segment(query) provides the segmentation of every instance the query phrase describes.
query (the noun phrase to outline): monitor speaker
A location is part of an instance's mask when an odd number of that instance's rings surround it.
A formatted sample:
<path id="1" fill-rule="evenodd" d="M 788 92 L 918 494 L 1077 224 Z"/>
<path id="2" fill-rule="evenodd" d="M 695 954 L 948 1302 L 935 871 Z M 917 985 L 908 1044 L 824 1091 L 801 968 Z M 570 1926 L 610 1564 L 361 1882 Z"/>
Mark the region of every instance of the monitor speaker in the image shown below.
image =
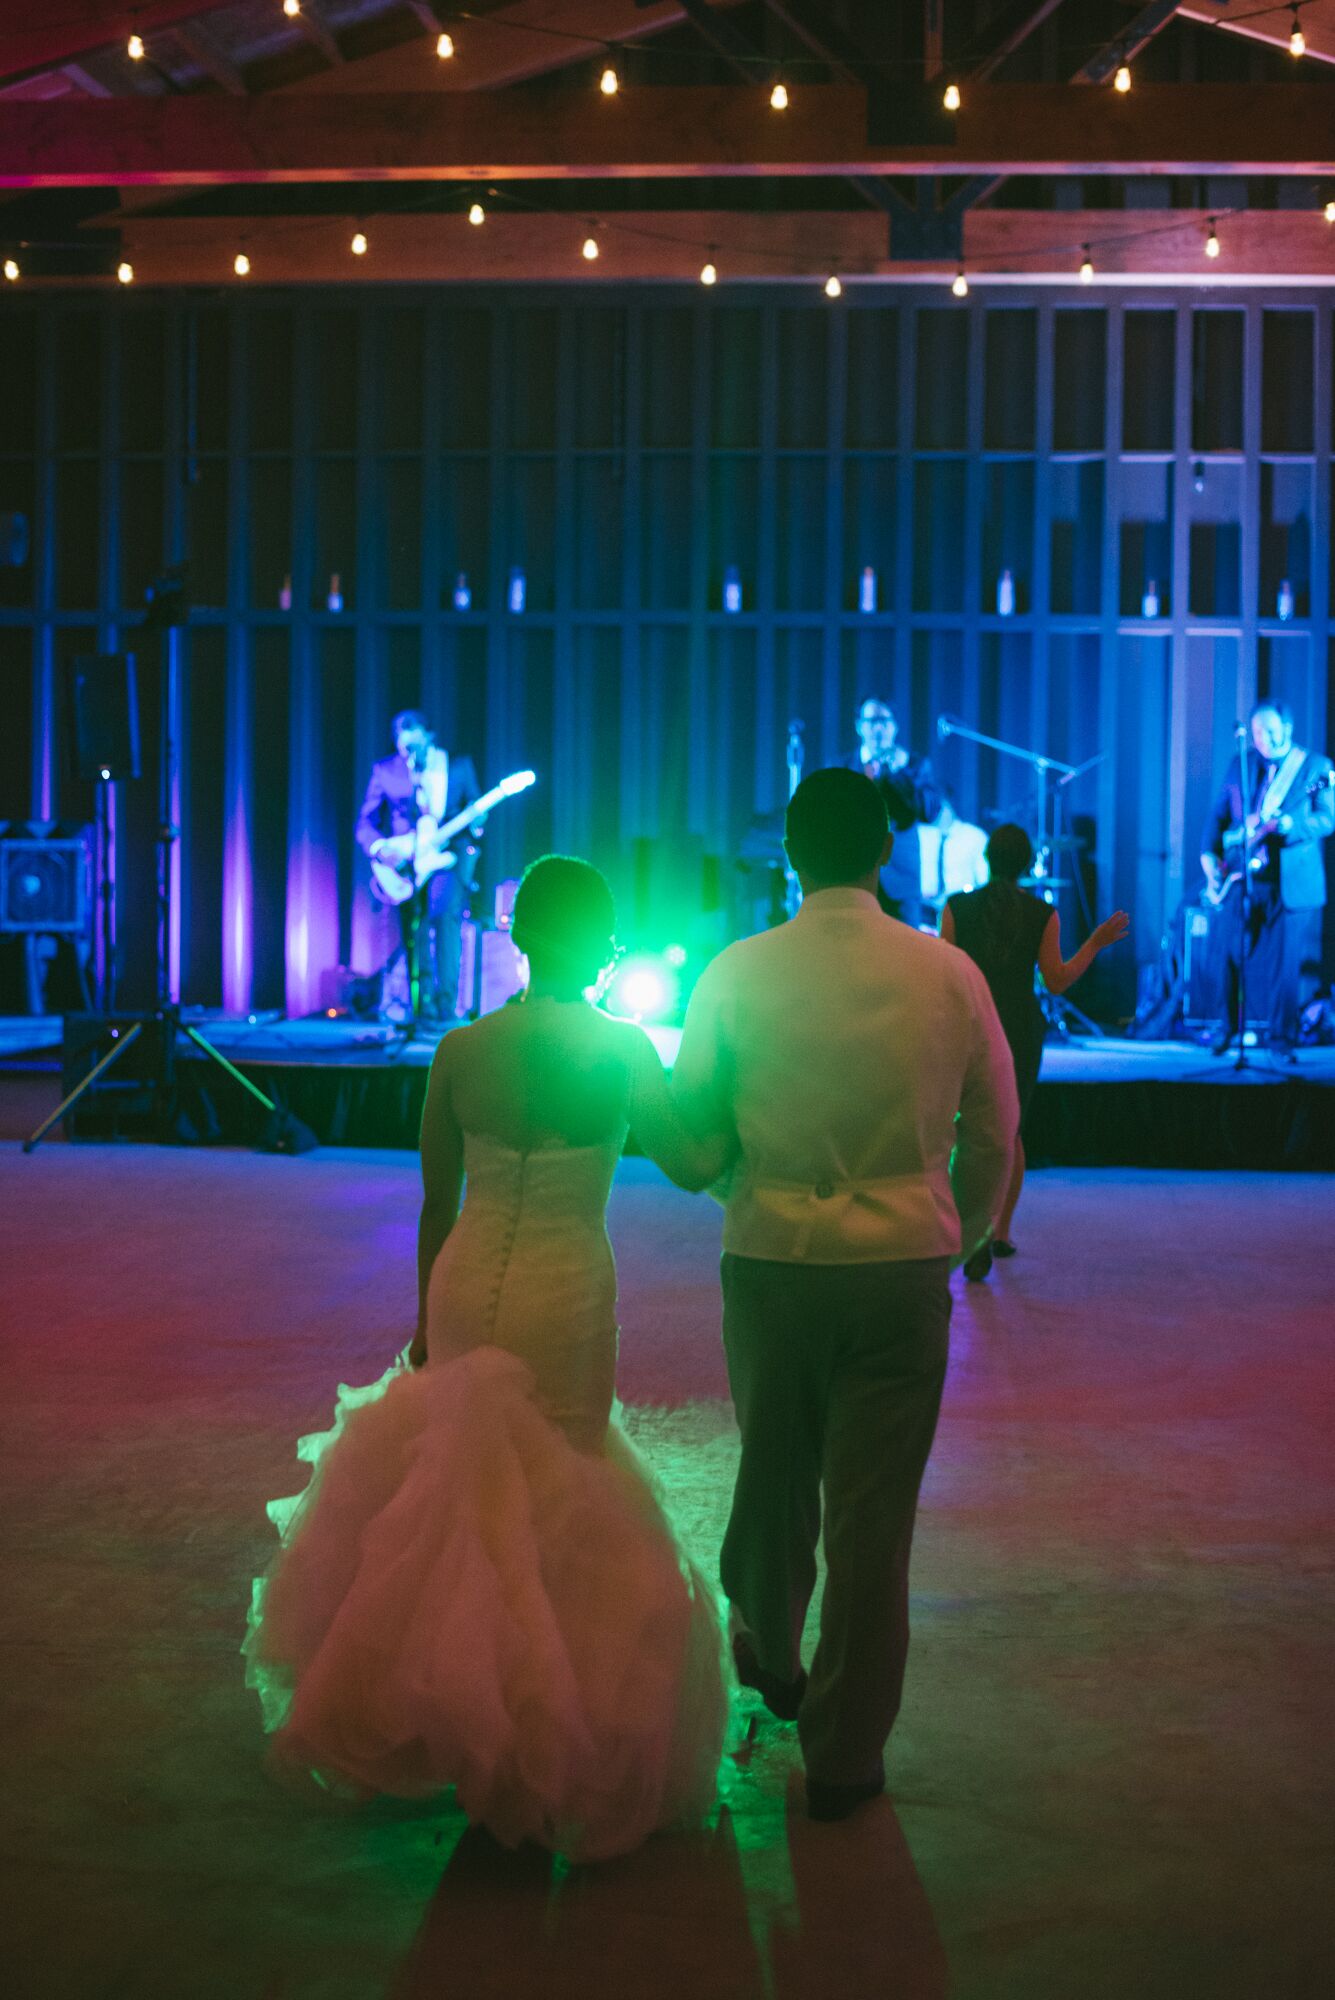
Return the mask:
<path id="1" fill-rule="evenodd" d="M 139 716 L 134 655 L 128 654 L 77 656 L 68 666 L 66 688 L 71 770 L 78 779 L 92 782 L 140 777 Z"/>

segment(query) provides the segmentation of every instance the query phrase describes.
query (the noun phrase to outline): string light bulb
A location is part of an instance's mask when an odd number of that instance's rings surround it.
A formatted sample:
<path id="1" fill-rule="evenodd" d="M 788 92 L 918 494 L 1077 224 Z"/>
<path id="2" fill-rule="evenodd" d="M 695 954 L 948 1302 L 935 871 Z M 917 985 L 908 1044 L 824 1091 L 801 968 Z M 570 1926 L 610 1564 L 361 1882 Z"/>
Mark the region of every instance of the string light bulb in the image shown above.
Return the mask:
<path id="1" fill-rule="evenodd" d="M 251 270 L 251 263 L 248 255 L 244 252 L 238 252 L 234 259 L 233 268 L 236 275 L 242 277 L 249 275 Z"/>
<path id="2" fill-rule="evenodd" d="M 1328 224 L 1335 224 L 1335 200 L 1329 200 L 1325 203 L 1323 212 L 1324 218 Z"/>
<path id="3" fill-rule="evenodd" d="M 1300 58 L 1306 53 L 1306 41 L 1301 25 L 1297 0 L 1293 0 L 1292 9 L 1292 27 L 1288 43 L 1289 53 L 1296 58 Z"/>
<path id="4" fill-rule="evenodd" d="M 120 284 L 128 286 L 133 283 L 135 275 L 133 265 L 127 260 L 123 260 L 117 265 L 116 276 Z"/>
<path id="5" fill-rule="evenodd" d="M 1121 63 L 1116 69 L 1113 81 L 1115 90 L 1122 94 L 1128 93 L 1132 87 L 1132 77 L 1130 67 L 1125 63 Z"/>
<path id="6" fill-rule="evenodd" d="M 447 32 L 440 32 L 435 45 L 435 53 L 440 60 L 447 60 L 453 57 L 455 53 L 455 46 L 452 36 Z"/>
<path id="7" fill-rule="evenodd" d="M 620 86 L 620 80 L 616 67 L 609 61 L 602 70 L 599 80 L 599 90 L 606 97 L 611 97 L 618 93 Z"/>
<path id="8" fill-rule="evenodd" d="M 486 212 L 482 202 L 474 200 L 467 211 L 467 221 L 474 226 L 480 226 L 485 222 Z"/>
<path id="9" fill-rule="evenodd" d="M 12 283 L 17 281 L 21 275 L 19 263 L 12 257 L 6 257 L 3 264 L 3 274 L 6 281 Z"/>
<path id="10" fill-rule="evenodd" d="M 300 0 L 283 0 L 283 12 L 290 19 L 296 18 L 301 12 Z"/>
<path id="11" fill-rule="evenodd" d="M 1094 279 L 1094 267 L 1088 243 L 1082 247 L 1083 251 L 1082 260 L 1079 270 L 1079 275 L 1081 282 L 1088 284 Z"/>
<path id="12" fill-rule="evenodd" d="M 943 95 L 943 106 L 947 112 L 957 112 L 961 105 L 961 94 L 958 84 L 953 81 L 947 85 Z"/>
<path id="13" fill-rule="evenodd" d="M 1218 258 L 1221 252 L 1221 246 L 1217 231 L 1215 218 L 1211 217 L 1209 221 L 1209 230 L 1204 245 L 1204 254 L 1211 259 Z"/>
<path id="14" fill-rule="evenodd" d="M 967 276 L 962 266 L 957 271 L 951 286 L 952 294 L 957 298 L 965 298 L 968 294 L 969 288 Z"/>
<path id="15" fill-rule="evenodd" d="M 782 78 L 778 77 L 774 82 L 770 91 L 769 100 L 770 107 L 778 112 L 788 109 L 790 101 L 788 89 Z"/>
<path id="16" fill-rule="evenodd" d="M 717 270 L 711 254 L 701 269 L 699 276 L 701 284 L 707 286 L 714 286 L 717 281 Z"/>
<path id="17" fill-rule="evenodd" d="M 369 247 L 368 238 L 362 230 L 358 230 L 351 239 L 350 248 L 352 254 L 359 257 L 367 254 Z"/>
<path id="18" fill-rule="evenodd" d="M 145 45 L 139 33 L 132 33 L 129 37 L 127 43 L 127 54 L 130 60 L 137 62 L 143 60 L 145 53 Z"/>
<path id="19" fill-rule="evenodd" d="M 837 274 L 831 273 L 826 280 L 823 288 L 826 297 L 832 300 L 841 297 L 843 288 L 842 284 Z"/>
<path id="20" fill-rule="evenodd" d="M 600 253 L 595 231 L 596 225 L 591 224 L 589 231 L 582 244 L 582 255 L 585 260 L 591 262 L 596 260 Z"/>

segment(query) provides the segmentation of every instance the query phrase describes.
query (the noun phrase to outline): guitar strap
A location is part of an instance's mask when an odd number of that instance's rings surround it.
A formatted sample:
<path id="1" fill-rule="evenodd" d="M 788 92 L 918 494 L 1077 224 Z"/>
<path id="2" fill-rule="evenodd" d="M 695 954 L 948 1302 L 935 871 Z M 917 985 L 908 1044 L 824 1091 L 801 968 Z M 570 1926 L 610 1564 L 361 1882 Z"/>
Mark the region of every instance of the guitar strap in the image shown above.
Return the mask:
<path id="1" fill-rule="evenodd" d="M 1295 744 L 1275 771 L 1258 804 L 1257 811 L 1259 820 L 1266 821 L 1278 816 L 1306 759 L 1307 752 Z"/>

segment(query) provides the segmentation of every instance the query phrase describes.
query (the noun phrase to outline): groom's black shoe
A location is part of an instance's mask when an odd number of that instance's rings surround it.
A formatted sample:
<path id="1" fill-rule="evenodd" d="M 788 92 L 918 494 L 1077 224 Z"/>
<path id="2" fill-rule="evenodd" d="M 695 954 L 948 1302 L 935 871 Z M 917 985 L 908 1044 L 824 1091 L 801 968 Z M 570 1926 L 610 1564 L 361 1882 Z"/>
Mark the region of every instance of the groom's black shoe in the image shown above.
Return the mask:
<path id="1" fill-rule="evenodd" d="M 749 1637 L 739 1632 L 733 1636 L 732 1649 L 739 1683 L 759 1693 L 765 1705 L 776 1718 L 785 1721 L 796 1721 L 806 1690 L 808 1677 L 803 1670 L 794 1681 L 785 1681 L 769 1673 L 760 1665 Z"/>
<path id="2" fill-rule="evenodd" d="M 858 1784 L 833 1784 L 807 1779 L 807 1816 L 813 1820 L 829 1822 L 845 1819 L 864 1803 L 882 1794 L 885 1789 L 885 1777 L 883 1772 Z"/>

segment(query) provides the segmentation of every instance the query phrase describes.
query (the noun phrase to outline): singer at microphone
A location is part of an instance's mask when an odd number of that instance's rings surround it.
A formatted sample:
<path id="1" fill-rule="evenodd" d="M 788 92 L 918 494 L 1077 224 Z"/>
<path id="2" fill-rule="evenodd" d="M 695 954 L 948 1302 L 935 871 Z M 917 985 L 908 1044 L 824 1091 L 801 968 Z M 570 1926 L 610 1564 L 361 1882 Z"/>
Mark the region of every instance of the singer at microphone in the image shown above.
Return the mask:
<path id="1" fill-rule="evenodd" d="M 845 761 L 850 768 L 861 770 L 876 783 L 883 796 L 895 838 L 891 858 L 881 872 L 880 899 L 883 907 L 892 915 L 916 927 L 924 922 L 921 858 L 918 831 L 920 824 L 935 821 L 941 809 L 942 796 L 928 759 L 914 754 L 898 741 L 898 721 L 891 703 L 881 698 L 869 695 L 860 705 L 855 718 L 860 750 Z"/>
<path id="2" fill-rule="evenodd" d="M 374 763 L 354 833 L 357 844 L 374 867 L 395 868 L 413 875 L 412 857 L 438 826 L 479 799 L 480 792 L 472 758 L 446 753 L 421 711 L 403 710 L 392 719 L 395 754 Z M 405 1028 L 424 1022 L 449 1027 L 460 1007 L 461 924 L 472 888 L 476 848 L 470 840 L 452 844 L 449 860 L 395 907 L 401 945 L 383 972 L 381 1017 Z"/>
<path id="3" fill-rule="evenodd" d="M 1247 1019 L 1263 1021 L 1269 1049 L 1281 1062 L 1293 1062 L 1298 1039 L 1303 966 L 1308 957 L 1319 957 L 1320 916 L 1327 897 L 1321 844 L 1335 831 L 1335 799 L 1330 758 L 1295 741 L 1293 711 L 1281 700 L 1266 698 L 1233 730 L 1238 743 L 1203 826 L 1200 855 L 1204 902 L 1214 910 L 1215 960 L 1221 977 L 1223 1008 L 1210 1048 L 1219 1055 L 1246 1029 Z"/>

